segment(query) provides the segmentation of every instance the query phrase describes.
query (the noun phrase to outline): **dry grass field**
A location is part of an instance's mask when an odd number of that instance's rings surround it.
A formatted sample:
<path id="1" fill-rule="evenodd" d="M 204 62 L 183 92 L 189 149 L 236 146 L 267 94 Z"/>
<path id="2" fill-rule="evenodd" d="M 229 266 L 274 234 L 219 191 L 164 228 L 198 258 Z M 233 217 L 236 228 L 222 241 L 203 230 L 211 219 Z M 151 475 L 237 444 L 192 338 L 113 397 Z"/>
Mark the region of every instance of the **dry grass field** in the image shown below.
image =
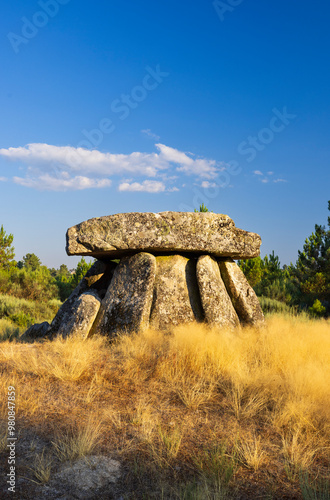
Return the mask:
<path id="1" fill-rule="evenodd" d="M 7 388 L 12 385 L 16 388 L 17 430 L 20 435 L 39 436 L 46 445 L 34 453 L 34 440 L 30 438 L 31 458 L 28 463 L 19 463 L 18 475 L 27 478 L 24 489 L 17 498 L 32 498 L 37 483 L 47 483 L 61 463 L 92 454 L 112 456 L 122 464 L 122 475 L 116 487 L 120 493 L 116 498 L 135 499 L 149 498 L 198 499 L 329 499 L 330 436 L 330 321 L 272 315 L 262 329 L 247 328 L 235 331 L 213 330 L 197 324 L 176 328 L 170 336 L 152 330 L 131 336 L 123 335 L 111 343 L 99 336 L 84 342 L 76 338 L 31 344 L 5 341 L 0 344 L 2 433 L 1 438 L 1 473 L 6 470 L 7 452 L 6 448 Z M 19 440 L 17 450 L 19 460 Z"/>

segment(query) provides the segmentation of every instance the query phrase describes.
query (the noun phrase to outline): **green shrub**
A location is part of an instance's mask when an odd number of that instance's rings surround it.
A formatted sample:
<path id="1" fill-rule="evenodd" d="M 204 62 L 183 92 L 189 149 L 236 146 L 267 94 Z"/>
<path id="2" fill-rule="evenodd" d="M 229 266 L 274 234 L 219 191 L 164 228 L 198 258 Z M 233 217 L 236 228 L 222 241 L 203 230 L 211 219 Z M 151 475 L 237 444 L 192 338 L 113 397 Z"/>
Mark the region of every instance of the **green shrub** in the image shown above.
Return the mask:
<path id="1" fill-rule="evenodd" d="M 26 268 L 20 269 L 17 267 L 7 270 L 0 267 L 0 293 L 13 295 L 13 296 L 30 300 L 47 301 L 53 298 L 58 298 L 58 288 L 55 280 L 51 275 L 49 271 L 45 266 L 42 266 L 34 271 Z"/>
<path id="2" fill-rule="evenodd" d="M 296 307 L 291 307 L 285 303 L 278 300 L 263 296 L 259 296 L 258 299 L 264 314 L 270 314 L 279 313 L 284 314 L 297 315 L 298 311 Z"/>
<path id="3" fill-rule="evenodd" d="M 62 301 L 61 301 L 57 299 L 52 299 L 48 301 L 46 305 L 47 307 L 53 314 L 55 317 L 55 315 L 58 311 L 61 305 L 62 305 Z"/>
<path id="4" fill-rule="evenodd" d="M 23 330 L 18 327 L 14 325 L 9 321 L 5 319 L 0 319 L 0 342 L 8 340 L 11 341 L 18 338 L 23 332 L 25 330 Z"/>
<path id="5" fill-rule="evenodd" d="M 316 299 L 313 304 L 308 310 L 311 316 L 314 317 L 321 317 L 325 315 L 326 309 L 322 304 L 320 300 Z"/>
<path id="6" fill-rule="evenodd" d="M 71 286 L 72 291 L 78 285 L 81 280 L 92 266 L 92 262 L 88 263 L 86 261 L 83 256 L 79 262 L 78 261 L 77 267 L 74 274 L 72 276 L 70 282 Z"/>
<path id="7" fill-rule="evenodd" d="M 47 302 L 37 302 L 29 300 L 17 298 L 9 295 L 0 294 L 0 319 L 3 318 L 11 321 L 17 326 L 25 328 L 36 322 L 51 321 L 55 315 L 61 304 L 60 300 L 53 299 Z"/>
<path id="8" fill-rule="evenodd" d="M 18 312 L 20 313 L 13 314 L 8 316 L 8 319 L 20 327 L 26 328 L 26 329 L 36 322 L 36 320 L 31 316 L 22 312 Z"/>

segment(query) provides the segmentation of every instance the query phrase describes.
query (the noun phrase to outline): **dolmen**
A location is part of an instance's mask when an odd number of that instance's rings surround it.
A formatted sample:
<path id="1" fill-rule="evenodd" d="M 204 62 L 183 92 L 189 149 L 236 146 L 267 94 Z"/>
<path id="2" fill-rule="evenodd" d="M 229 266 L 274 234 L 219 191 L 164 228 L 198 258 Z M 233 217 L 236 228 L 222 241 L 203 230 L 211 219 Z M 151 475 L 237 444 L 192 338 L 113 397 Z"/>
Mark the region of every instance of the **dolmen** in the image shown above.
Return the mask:
<path id="1" fill-rule="evenodd" d="M 66 249 L 68 255 L 88 256 L 97 259 L 77 287 L 63 304 L 50 325 L 42 323 L 42 335 L 51 338 L 58 336 L 66 337 L 76 335 L 85 338 L 98 333 L 112 337 L 122 332 L 139 332 L 149 327 L 169 332 L 173 326 L 194 322 L 204 322 L 213 327 L 238 327 L 242 325 L 261 325 L 264 318 L 257 296 L 234 259 L 249 259 L 259 256 L 261 241 L 260 235 L 237 228 L 229 216 L 221 214 L 197 212 L 191 213 L 179 212 L 143 213 L 133 212 L 93 218 L 68 229 Z"/>

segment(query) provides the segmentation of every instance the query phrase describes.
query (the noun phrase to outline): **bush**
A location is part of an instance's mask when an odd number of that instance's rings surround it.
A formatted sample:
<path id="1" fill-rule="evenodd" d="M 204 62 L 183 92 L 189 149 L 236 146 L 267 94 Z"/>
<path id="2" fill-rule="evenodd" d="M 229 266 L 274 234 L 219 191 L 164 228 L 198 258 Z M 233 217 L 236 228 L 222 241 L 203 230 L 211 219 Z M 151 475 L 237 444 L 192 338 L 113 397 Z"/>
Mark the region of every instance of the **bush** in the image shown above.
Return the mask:
<path id="1" fill-rule="evenodd" d="M 261 297 L 258 297 L 260 304 L 264 314 L 268 314 L 279 313 L 284 314 L 297 315 L 298 311 L 296 307 L 291 307 L 285 303 L 278 300 L 263 296 L 259 296 Z"/>
<path id="2" fill-rule="evenodd" d="M 316 299 L 313 304 L 308 310 L 311 316 L 314 317 L 323 317 L 325 314 L 326 313 L 326 309 L 322 304 L 320 300 Z"/>
<path id="3" fill-rule="evenodd" d="M 20 328 L 14 325 L 9 321 L 5 319 L 0 319 L 0 341 L 7 341 L 5 340 L 13 341 L 13 340 L 18 338 L 23 332 Z"/>
<path id="4" fill-rule="evenodd" d="M 8 316 L 9 320 L 11 321 L 20 327 L 27 329 L 29 327 L 36 322 L 35 318 L 29 315 L 22 312 L 12 314 Z"/>
<path id="5" fill-rule="evenodd" d="M 25 268 L 21 269 L 16 267 L 10 270 L 0 269 L 0 292 L 4 294 L 9 294 L 16 297 L 30 300 L 47 301 L 53 298 L 58 298 L 58 289 L 56 285 L 56 282 L 48 270 L 45 266 L 41 266 L 40 268 L 34 271 Z"/>
<path id="6" fill-rule="evenodd" d="M 62 302 L 53 299 L 47 302 L 36 302 L 24 299 L 17 298 L 10 295 L 6 295 L 0 294 L 0 319 L 5 319 L 10 321 L 16 325 L 25 329 L 36 322 L 47 321 L 51 321 L 59 308 Z"/>
<path id="7" fill-rule="evenodd" d="M 70 282 L 72 290 L 76 287 L 77 287 L 79 283 L 81 280 L 92 266 L 92 262 L 88 263 L 85 260 L 83 256 L 79 262 L 78 261 L 77 267 L 74 274 L 73 274 L 71 278 L 71 282 Z"/>
<path id="8" fill-rule="evenodd" d="M 256 294 L 262 296 L 267 297 L 274 300 L 287 303 L 290 302 L 291 296 L 288 290 L 288 284 L 287 280 L 283 279 L 276 279 L 272 281 L 259 283 L 254 287 Z"/>
<path id="9" fill-rule="evenodd" d="M 56 283 L 58 288 L 58 292 L 60 300 L 64 302 L 70 295 L 75 287 L 72 284 L 71 280 L 65 280 L 60 276 L 56 278 Z"/>

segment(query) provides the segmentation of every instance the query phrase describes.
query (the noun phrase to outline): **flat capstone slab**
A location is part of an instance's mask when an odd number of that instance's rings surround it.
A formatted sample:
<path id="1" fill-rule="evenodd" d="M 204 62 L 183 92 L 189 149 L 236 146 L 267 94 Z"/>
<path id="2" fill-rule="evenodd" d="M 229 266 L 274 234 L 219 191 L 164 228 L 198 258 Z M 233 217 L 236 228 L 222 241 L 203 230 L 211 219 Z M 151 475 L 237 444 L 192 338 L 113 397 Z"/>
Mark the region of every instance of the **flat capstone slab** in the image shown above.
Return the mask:
<path id="1" fill-rule="evenodd" d="M 218 257 L 229 257 L 235 259 L 247 259 L 259 256 L 260 251 L 261 239 L 258 234 L 250 232 L 237 228 L 230 217 L 222 214 L 193 212 L 176 212 L 144 213 L 134 212 L 107 216 L 90 219 L 68 229 L 66 250 L 69 255 L 91 256 L 100 259 L 121 257 L 138 252 L 149 252 L 155 255 L 174 252 L 179 253 L 208 254 Z"/>

